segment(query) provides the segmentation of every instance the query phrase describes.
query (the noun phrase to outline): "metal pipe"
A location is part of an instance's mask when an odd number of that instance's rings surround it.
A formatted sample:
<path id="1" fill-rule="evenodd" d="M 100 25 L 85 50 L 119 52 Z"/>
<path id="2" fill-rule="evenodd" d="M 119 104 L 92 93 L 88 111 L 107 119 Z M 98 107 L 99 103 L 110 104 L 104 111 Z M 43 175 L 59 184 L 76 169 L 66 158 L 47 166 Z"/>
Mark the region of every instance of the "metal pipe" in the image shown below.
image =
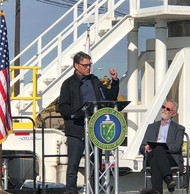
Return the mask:
<path id="1" fill-rule="evenodd" d="M 3 163 L 4 173 L 4 190 L 7 190 L 8 188 L 8 160 L 6 159 L 5 158 Z"/>
<path id="2" fill-rule="evenodd" d="M 94 147 L 94 173 L 95 187 L 95 194 L 99 194 L 99 151 L 97 147 L 95 145 Z M 96 103 L 94 106 L 94 113 L 96 113 L 98 109 L 98 107 Z"/>
<path id="3" fill-rule="evenodd" d="M 85 113 L 85 121 L 84 119 L 85 123 L 85 176 L 86 182 L 85 180 L 86 184 L 86 194 L 89 194 L 90 192 L 90 185 L 89 187 L 90 181 L 89 179 L 90 175 L 90 154 L 89 147 L 88 132 L 88 116 L 86 112 Z"/>

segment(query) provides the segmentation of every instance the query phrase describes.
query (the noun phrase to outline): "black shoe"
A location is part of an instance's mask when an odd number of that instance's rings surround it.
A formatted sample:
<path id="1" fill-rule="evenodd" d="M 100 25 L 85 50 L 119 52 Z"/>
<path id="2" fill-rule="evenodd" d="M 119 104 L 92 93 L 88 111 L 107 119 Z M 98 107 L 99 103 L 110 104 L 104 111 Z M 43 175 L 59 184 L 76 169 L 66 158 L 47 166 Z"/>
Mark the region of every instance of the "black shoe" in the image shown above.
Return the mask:
<path id="1" fill-rule="evenodd" d="M 171 188 L 173 189 L 168 189 L 169 192 L 174 192 L 175 190 L 175 188 Z"/>
<path id="2" fill-rule="evenodd" d="M 174 181 L 172 176 L 170 175 L 169 175 L 165 177 L 164 180 L 166 182 L 167 186 L 169 192 L 173 192 L 175 189 L 176 184 L 175 181 Z"/>

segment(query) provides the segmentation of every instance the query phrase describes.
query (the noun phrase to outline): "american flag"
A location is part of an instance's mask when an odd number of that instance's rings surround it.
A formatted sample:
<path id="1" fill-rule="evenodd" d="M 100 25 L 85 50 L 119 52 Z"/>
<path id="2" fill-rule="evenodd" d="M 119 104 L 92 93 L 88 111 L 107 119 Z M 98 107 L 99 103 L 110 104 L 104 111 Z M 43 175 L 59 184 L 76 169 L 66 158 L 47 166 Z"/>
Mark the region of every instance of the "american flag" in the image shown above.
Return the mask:
<path id="1" fill-rule="evenodd" d="M 12 131 L 12 120 L 10 104 L 10 82 L 9 63 L 9 52 L 8 47 L 7 30 L 5 18 L 5 16 L 3 12 L 0 12 L 0 144 L 2 144 L 2 143 Z"/>

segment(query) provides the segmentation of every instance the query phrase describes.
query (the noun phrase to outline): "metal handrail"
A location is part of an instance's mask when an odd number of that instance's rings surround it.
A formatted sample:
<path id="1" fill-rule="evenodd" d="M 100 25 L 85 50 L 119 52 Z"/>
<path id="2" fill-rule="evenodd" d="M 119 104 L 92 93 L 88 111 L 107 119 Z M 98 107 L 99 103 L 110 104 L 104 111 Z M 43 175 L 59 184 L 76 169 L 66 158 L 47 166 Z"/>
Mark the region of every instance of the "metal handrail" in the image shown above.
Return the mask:
<path id="1" fill-rule="evenodd" d="M 32 70 L 32 84 L 33 90 L 31 98 L 30 96 L 25 97 L 27 96 L 22 96 L 22 94 L 18 96 L 15 96 L 14 93 L 14 86 L 13 84 L 12 89 L 11 100 L 27 100 L 32 101 L 32 117 L 35 122 L 36 120 L 36 102 L 42 98 L 38 96 L 37 89 L 38 91 L 37 85 L 38 87 L 37 82 L 37 71 L 42 68 L 38 66 L 29 67 L 17 66 L 10 66 L 10 69 L 12 73 L 12 80 L 14 80 L 15 70 Z M 23 81 L 25 80 L 21 80 L 19 81 Z M 31 117 L 26 117 L 29 118 Z M 21 89 L 23 89 L 22 87 Z"/>
<path id="2" fill-rule="evenodd" d="M 187 156 L 186 170 L 186 193 L 188 194 L 189 190 L 189 148 L 190 150 L 189 143 L 189 135 L 185 132 L 184 134 L 186 138 L 187 142 L 187 154 L 186 158 Z"/>

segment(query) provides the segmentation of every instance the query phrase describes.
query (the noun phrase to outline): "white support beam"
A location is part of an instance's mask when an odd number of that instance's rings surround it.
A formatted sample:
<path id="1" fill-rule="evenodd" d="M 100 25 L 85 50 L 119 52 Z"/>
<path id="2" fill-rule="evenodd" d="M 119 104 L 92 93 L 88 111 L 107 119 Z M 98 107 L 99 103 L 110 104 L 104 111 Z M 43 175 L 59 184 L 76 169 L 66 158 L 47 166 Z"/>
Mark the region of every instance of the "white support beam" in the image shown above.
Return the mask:
<path id="1" fill-rule="evenodd" d="M 138 103 L 138 28 L 136 24 L 134 28 L 129 34 L 128 39 L 129 44 L 128 47 L 128 66 L 129 78 L 127 88 L 128 93 L 128 97 L 127 99 L 132 102 L 130 103 L 133 105 L 137 105 Z M 137 114 L 138 113 L 129 113 L 128 116 L 128 145 L 132 143 L 131 142 L 135 134 L 138 127 L 137 126 L 138 119 Z"/>
<path id="2" fill-rule="evenodd" d="M 190 73 L 190 67 L 189 63 L 190 59 L 190 48 L 185 48 L 184 51 L 184 66 L 181 73 L 181 77 L 179 83 L 179 108 L 178 112 L 179 116 L 179 123 L 183 124 L 185 126 L 186 130 L 187 133 L 190 134 L 190 119 L 189 115 L 190 109 L 190 90 L 189 86 L 190 80 L 189 71 Z"/>
<path id="3" fill-rule="evenodd" d="M 156 35 L 155 52 L 156 50 L 155 57 L 155 88 L 156 92 L 157 92 L 161 84 L 166 73 L 168 67 L 167 66 L 167 48 L 166 44 L 167 34 L 167 25 L 166 21 L 162 20 L 157 20 L 156 27 Z"/>

